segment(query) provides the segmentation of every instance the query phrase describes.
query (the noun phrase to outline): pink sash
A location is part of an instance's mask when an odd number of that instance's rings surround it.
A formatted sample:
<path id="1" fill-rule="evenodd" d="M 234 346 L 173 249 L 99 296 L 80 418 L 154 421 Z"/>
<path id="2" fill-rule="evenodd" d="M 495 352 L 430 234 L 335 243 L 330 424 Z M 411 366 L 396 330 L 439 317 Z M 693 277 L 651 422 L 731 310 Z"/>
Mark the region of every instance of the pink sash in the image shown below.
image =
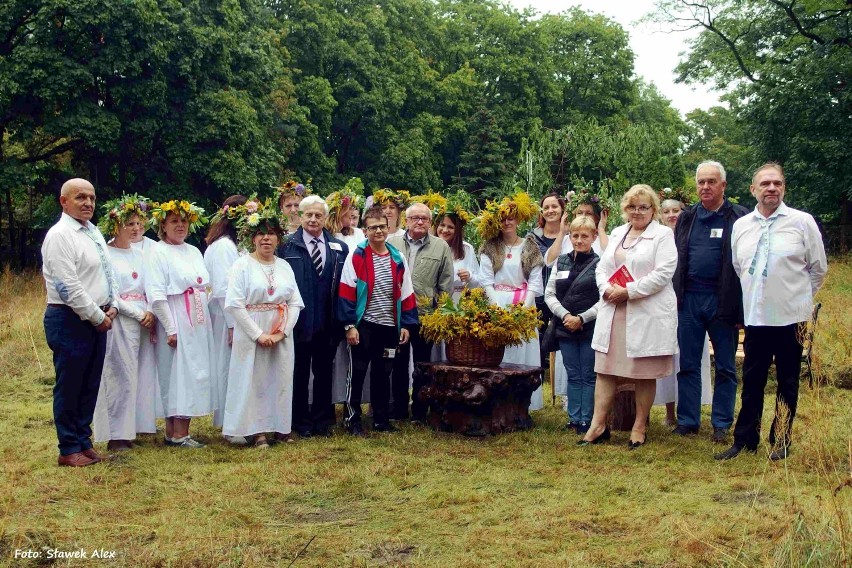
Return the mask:
<path id="1" fill-rule="evenodd" d="M 517 304 L 522 303 L 525 299 L 528 287 L 528 285 L 525 281 L 520 288 L 502 284 L 495 284 L 494 289 L 498 291 L 510 291 L 514 293 L 513 295 L 512 304 Z"/>
<path id="2" fill-rule="evenodd" d="M 202 300 L 200 296 L 201 292 L 206 294 L 206 289 L 198 287 L 190 287 L 183 293 L 186 312 L 191 325 L 194 327 L 194 323 L 204 324 L 205 322 Z M 192 301 L 195 314 L 195 318 L 193 318 L 191 309 L 190 308 L 190 296 L 192 296 Z"/>

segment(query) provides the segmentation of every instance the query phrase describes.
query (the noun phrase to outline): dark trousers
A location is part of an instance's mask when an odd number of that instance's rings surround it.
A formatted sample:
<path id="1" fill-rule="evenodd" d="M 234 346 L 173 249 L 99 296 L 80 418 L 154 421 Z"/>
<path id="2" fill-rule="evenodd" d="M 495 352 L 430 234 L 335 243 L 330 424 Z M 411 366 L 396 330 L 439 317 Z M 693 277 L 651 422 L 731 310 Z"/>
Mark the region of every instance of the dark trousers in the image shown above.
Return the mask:
<path id="1" fill-rule="evenodd" d="M 405 345 L 399 345 L 399 352 L 394 362 L 393 368 L 392 391 L 394 403 L 392 417 L 398 420 L 404 420 L 408 418 L 409 386 L 409 379 L 412 378 L 411 410 L 414 418 L 423 420 L 426 416 L 428 407 L 417 398 L 420 390 L 428 384 L 428 376 L 415 369 L 412 377 L 409 373 L 410 354 L 413 348 L 413 359 L 414 363 L 430 361 L 432 349 L 434 344 L 423 339 L 419 333 L 420 325 L 409 327 L 410 339 Z"/>
<path id="2" fill-rule="evenodd" d="M 745 331 L 744 348 L 745 356 L 743 368 L 743 386 L 741 398 L 741 407 L 734 432 L 734 443 L 754 450 L 759 445 L 764 398 L 764 392 L 767 381 L 769 368 L 774 359 L 776 369 L 777 387 L 775 416 L 769 438 L 770 444 L 774 446 L 778 441 L 784 447 L 789 446 L 793 420 L 796 413 L 803 347 L 799 339 L 798 330 L 802 324 L 793 324 L 785 326 L 747 326 Z M 787 409 L 781 409 L 782 405 L 786 405 Z"/>
<path id="3" fill-rule="evenodd" d="M 361 421 L 361 403 L 364 381 L 369 367 L 371 371 L 370 397 L 373 410 L 373 423 L 379 425 L 387 424 L 389 419 L 388 404 L 390 388 L 390 377 L 393 366 L 394 359 L 385 357 L 385 349 L 398 349 L 399 337 L 395 326 L 385 326 L 363 321 L 358 325 L 359 345 L 350 346 L 352 365 L 352 373 L 347 386 L 347 396 L 345 426 L 349 427 Z M 395 357 L 400 357 L 398 351 Z"/>
<path id="4" fill-rule="evenodd" d="M 296 343 L 295 348 L 292 427 L 299 433 L 317 430 L 324 430 L 335 423 L 334 408 L 332 402 L 332 371 L 336 347 L 330 345 L 327 333 L 323 332 L 314 335 L 311 341 Z M 310 386 L 310 377 L 313 371 L 312 390 Z M 311 389 L 313 395 L 311 405 L 309 402 Z"/>
<path id="5" fill-rule="evenodd" d="M 684 296 L 682 305 L 679 311 L 678 338 L 680 350 L 680 370 L 677 375 L 678 400 L 677 407 L 678 425 L 697 429 L 700 425 L 701 411 L 701 364 L 706 334 L 713 346 L 716 371 L 711 416 L 711 423 L 714 428 L 730 428 L 733 423 L 737 388 L 735 358 L 738 332 L 735 326 L 716 319 L 717 298 L 715 293 L 704 293 L 686 292 Z"/>
<path id="6" fill-rule="evenodd" d="M 53 391 L 53 401 L 54 421 L 57 432 L 60 455 L 68 455 L 92 448 L 92 421 L 100 383 L 106 348 L 106 333 L 99 333 L 91 323 L 81 320 L 72 309 L 62 306 L 47 306 L 44 318 L 44 326 L 47 343 L 53 353 L 56 381 Z"/>

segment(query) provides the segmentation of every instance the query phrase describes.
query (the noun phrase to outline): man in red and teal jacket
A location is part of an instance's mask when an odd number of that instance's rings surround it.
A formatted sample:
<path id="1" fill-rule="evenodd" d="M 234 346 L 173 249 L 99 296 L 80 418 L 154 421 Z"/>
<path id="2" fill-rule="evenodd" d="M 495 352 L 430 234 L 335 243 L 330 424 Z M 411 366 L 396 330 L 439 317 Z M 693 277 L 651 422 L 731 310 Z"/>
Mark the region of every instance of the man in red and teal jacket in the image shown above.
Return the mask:
<path id="1" fill-rule="evenodd" d="M 418 325 L 418 314 L 412 282 L 404 256 L 394 247 L 386 243 L 388 222 L 379 206 L 366 211 L 365 218 L 367 242 L 357 246 L 345 262 L 339 288 L 338 319 L 343 324 L 351 354 L 352 372 L 347 381 L 347 401 L 345 407 L 345 426 L 350 434 L 364 436 L 361 420 L 361 400 L 364 381 L 368 369 L 371 365 L 371 401 L 373 408 L 373 430 L 385 432 L 395 430 L 389 421 L 388 403 L 390 387 L 390 376 L 398 346 L 410 340 L 408 326 Z"/>

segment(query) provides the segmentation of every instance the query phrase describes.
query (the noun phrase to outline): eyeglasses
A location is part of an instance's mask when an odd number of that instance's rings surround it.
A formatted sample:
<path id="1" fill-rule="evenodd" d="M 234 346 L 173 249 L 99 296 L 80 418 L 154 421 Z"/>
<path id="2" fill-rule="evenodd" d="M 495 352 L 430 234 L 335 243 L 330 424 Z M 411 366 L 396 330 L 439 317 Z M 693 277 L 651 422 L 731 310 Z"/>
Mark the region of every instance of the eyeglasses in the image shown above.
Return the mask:
<path id="1" fill-rule="evenodd" d="M 630 205 L 624 208 L 627 212 L 632 213 L 637 211 L 641 213 L 646 213 L 652 209 L 652 206 L 642 205 L 638 206 Z"/>
<path id="2" fill-rule="evenodd" d="M 382 225 L 375 225 L 366 227 L 366 230 L 370 232 L 374 232 L 379 231 L 385 232 L 388 230 L 388 226 L 389 225 L 386 224 Z"/>
<path id="3" fill-rule="evenodd" d="M 410 216 L 412 217 L 407 217 L 407 220 L 413 222 L 428 222 L 430 221 L 430 217 L 420 216 Z"/>

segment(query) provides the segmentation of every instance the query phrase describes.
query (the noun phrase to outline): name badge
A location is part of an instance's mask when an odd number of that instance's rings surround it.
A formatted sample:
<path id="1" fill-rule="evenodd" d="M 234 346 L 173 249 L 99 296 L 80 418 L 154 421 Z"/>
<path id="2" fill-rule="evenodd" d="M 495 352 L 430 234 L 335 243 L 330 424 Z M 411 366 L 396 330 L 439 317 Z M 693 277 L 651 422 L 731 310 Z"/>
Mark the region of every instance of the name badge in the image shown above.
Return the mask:
<path id="1" fill-rule="evenodd" d="M 331 250 L 340 251 L 342 251 L 342 248 L 339 243 L 329 242 L 329 246 Z"/>
<path id="2" fill-rule="evenodd" d="M 568 278 L 571 272 L 570 271 L 557 271 L 556 274 L 556 278 L 559 279 L 564 279 Z"/>
<path id="3" fill-rule="evenodd" d="M 385 348 L 383 351 L 383 358 L 387 358 L 391 359 L 395 358 L 396 350 L 397 349 L 389 348 Z"/>
<path id="4" fill-rule="evenodd" d="M 721 228 L 715 228 L 710 230 L 710 238 L 722 238 L 723 234 L 723 229 Z"/>

